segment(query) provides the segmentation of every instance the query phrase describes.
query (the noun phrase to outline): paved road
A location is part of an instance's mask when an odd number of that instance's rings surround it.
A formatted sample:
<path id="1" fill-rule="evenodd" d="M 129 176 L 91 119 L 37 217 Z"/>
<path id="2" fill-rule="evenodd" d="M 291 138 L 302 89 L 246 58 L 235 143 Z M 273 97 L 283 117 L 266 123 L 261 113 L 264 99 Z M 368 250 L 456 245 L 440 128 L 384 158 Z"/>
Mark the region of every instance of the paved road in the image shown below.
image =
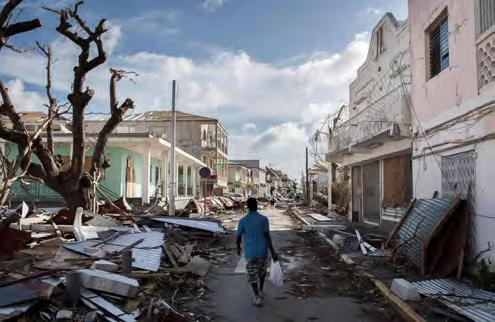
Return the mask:
<path id="1" fill-rule="evenodd" d="M 297 224 L 280 209 L 268 209 L 261 212 L 269 218 L 275 247 L 278 249 L 286 278 L 286 284 L 281 288 L 275 288 L 267 282 L 265 303 L 262 308 L 253 307 L 251 303 L 252 295 L 244 275 L 232 274 L 239 258 L 233 254 L 225 264 L 213 268 L 208 277 L 207 284 L 212 293 L 209 299 L 207 309 L 215 321 L 299 321 L 340 321 L 344 322 L 369 321 L 399 321 L 392 309 L 382 302 L 371 286 L 354 277 L 351 272 L 342 267 L 331 253 L 331 249 L 311 233 L 301 233 Z M 234 232 L 226 241 L 226 248 L 234 252 L 235 246 Z M 230 226 L 235 227 L 241 215 L 230 222 Z"/>

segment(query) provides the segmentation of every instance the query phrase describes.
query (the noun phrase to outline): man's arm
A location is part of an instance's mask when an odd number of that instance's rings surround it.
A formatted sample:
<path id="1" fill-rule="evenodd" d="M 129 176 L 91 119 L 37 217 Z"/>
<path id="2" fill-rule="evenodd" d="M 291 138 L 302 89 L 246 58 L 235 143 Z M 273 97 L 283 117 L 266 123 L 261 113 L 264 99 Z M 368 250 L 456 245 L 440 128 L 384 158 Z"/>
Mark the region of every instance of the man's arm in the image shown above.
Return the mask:
<path id="1" fill-rule="evenodd" d="M 241 244 L 242 240 L 242 235 L 238 234 L 236 239 L 237 249 L 237 253 L 240 257 L 241 256 L 242 250 Z"/>
<path id="2" fill-rule="evenodd" d="M 236 244 L 237 246 L 237 253 L 240 257 L 242 254 L 242 249 L 241 245 L 242 241 L 242 236 L 244 232 L 244 228 L 243 221 L 241 220 L 238 225 L 237 232 Z"/>
<path id="3" fill-rule="evenodd" d="M 265 237 L 267 241 L 270 252 L 273 260 L 276 262 L 278 261 L 278 256 L 274 249 L 272 242 L 271 236 L 269 231 L 267 232 L 265 232 Z"/>

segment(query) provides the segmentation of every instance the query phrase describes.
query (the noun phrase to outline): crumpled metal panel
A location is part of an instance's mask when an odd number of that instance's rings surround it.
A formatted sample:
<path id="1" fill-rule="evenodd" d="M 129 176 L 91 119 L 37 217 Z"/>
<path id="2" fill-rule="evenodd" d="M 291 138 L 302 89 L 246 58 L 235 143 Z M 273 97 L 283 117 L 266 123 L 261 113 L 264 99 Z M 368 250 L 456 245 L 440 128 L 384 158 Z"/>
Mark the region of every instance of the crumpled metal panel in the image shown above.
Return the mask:
<path id="1" fill-rule="evenodd" d="M 83 242 L 71 243 L 67 243 L 63 245 L 64 248 L 89 256 L 93 254 L 85 250 L 87 247 L 101 247 L 105 252 L 109 253 L 118 252 L 141 239 L 145 239 L 143 241 L 131 248 L 133 261 L 132 266 L 136 268 L 153 271 L 159 270 L 162 251 L 161 245 L 162 246 L 164 239 L 164 233 L 152 231 L 153 232 L 137 233 L 128 233 L 119 236 L 102 244 L 102 240 L 88 240 Z"/>
<path id="2" fill-rule="evenodd" d="M 430 235 L 432 231 L 443 217 L 453 202 L 452 198 L 442 198 L 438 199 L 417 199 L 409 214 L 404 215 L 408 217 L 403 220 L 401 227 L 397 231 L 393 239 L 395 245 L 399 247 L 399 252 L 406 256 L 416 267 L 421 267 L 422 259 L 422 250 L 423 244 Z"/>
<path id="3" fill-rule="evenodd" d="M 215 233 L 225 233 L 224 229 L 218 222 L 212 221 L 203 220 L 189 219 L 174 218 L 166 217 L 155 217 L 150 220 L 158 221 L 170 224 L 182 226 L 196 229 L 203 230 Z"/>
<path id="4" fill-rule="evenodd" d="M 445 305 L 451 308 L 460 314 L 476 322 L 490 322 L 495 321 L 495 293 L 485 291 L 471 287 L 463 283 L 446 279 L 434 279 L 432 280 L 423 281 L 412 283 L 419 293 L 428 297 L 436 299 Z"/>

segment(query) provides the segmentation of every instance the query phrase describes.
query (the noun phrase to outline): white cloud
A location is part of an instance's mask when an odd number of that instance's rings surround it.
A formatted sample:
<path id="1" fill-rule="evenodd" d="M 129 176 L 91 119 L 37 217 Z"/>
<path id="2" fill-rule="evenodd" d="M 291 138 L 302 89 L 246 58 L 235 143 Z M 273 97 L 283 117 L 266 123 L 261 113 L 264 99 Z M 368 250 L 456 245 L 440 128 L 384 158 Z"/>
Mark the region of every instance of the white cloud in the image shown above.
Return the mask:
<path id="1" fill-rule="evenodd" d="M 211 12 L 212 12 L 216 10 L 224 5 L 229 1 L 227 0 L 204 0 L 202 6 L 205 9 Z"/>
<path id="2" fill-rule="evenodd" d="M 7 88 L 10 95 L 12 101 L 15 107 L 18 112 L 37 111 L 46 111 L 46 108 L 42 106 L 47 102 L 38 92 L 30 91 L 26 90 L 24 83 L 19 79 L 14 79 L 4 84 Z"/>
<path id="3" fill-rule="evenodd" d="M 247 123 L 245 123 L 242 127 L 242 128 L 244 131 L 255 130 L 257 127 L 255 123 L 251 122 Z"/>
<path id="4" fill-rule="evenodd" d="M 304 163 L 303 150 L 311 131 L 326 114 L 334 111 L 348 100 L 348 84 L 355 76 L 357 69 L 364 60 L 367 54 L 369 33 L 361 33 L 356 35 L 340 53 L 319 53 L 304 60 L 281 66 L 257 61 L 245 52 L 220 51 L 205 60 L 200 61 L 158 53 L 138 52 L 127 55 L 113 54 L 105 65 L 99 67 L 88 76 L 88 85 L 96 91 L 91 108 L 106 112 L 108 104 L 109 67 L 135 71 L 139 74 L 135 84 L 122 80 L 118 90 L 120 98 L 131 97 L 136 103 L 136 113 L 152 109 L 165 109 L 170 106 L 171 82 L 175 78 L 179 83 L 178 108 L 188 112 L 216 116 L 231 131 L 230 150 L 233 155 L 246 153 L 279 166 L 293 175 L 298 175 Z M 0 74 L 20 79 L 24 82 L 44 86 L 45 79 L 45 59 L 37 54 L 19 55 L 3 51 L 0 55 Z M 70 88 L 73 66 L 77 58 L 77 48 L 61 37 L 51 43 L 55 57 L 53 87 L 64 96 Z M 105 46 L 109 52 L 119 47 L 120 25 L 113 24 Z M 300 151 L 288 157 L 286 149 Z M 257 124 L 255 128 L 248 123 Z M 271 143 L 265 145 L 260 142 Z"/>
<path id="5" fill-rule="evenodd" d="M 380 8 L 374 7 L 368 7 L 365 9 L 365 13 L 375 15 L 380 15 L 384 14 L 384 10 Z"/>
<path id="6" fill-rule="evenodd" d="M 272 163 L 274 167 L 280 168 L 287 172 L 293 177 L 298 177 L 304 164 L 305 152 L 305 146 L 307 145 L 309 133 L 301 126 L 293 122 L 285 122 L 271 127 L 259 134 L 235 134 L 230 136 L 230 144 L 236 149 L 231 149 L 232 159 L 249 159 L 262 157 L 265 164 Z"/>

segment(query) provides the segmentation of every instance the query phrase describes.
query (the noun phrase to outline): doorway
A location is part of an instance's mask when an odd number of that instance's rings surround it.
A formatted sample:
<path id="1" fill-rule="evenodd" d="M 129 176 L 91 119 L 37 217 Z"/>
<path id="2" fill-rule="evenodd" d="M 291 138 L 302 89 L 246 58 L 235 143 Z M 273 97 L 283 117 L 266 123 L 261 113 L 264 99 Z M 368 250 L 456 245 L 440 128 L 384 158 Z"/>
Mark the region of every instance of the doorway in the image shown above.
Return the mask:
<path id="1" fill-rule="evenodd" d="M 133 159 L 129 156 L 128 158 L 127 156 L 126 170 L 125 191 L 125 196 L 126 198 L 130 198 L 134 197 L 135 189 L 135 163 Z"/>
<path id="2" fill-rule="evenodd" d="M 361 217 L 362 211 L 362 170 L 361 166 L 353 166 L 351 171 L 352 179 L 352 222 L 359 222 Z"/>
<path id="3" fill-rule="evenodd" d="M 378 225 L 380 222 L 380 197 L 379 176 L 380 172 L 379 167 L 379 161 L 375 161 L 375 162 L 363 165 L 363 221 L 371 224 Z"/>

